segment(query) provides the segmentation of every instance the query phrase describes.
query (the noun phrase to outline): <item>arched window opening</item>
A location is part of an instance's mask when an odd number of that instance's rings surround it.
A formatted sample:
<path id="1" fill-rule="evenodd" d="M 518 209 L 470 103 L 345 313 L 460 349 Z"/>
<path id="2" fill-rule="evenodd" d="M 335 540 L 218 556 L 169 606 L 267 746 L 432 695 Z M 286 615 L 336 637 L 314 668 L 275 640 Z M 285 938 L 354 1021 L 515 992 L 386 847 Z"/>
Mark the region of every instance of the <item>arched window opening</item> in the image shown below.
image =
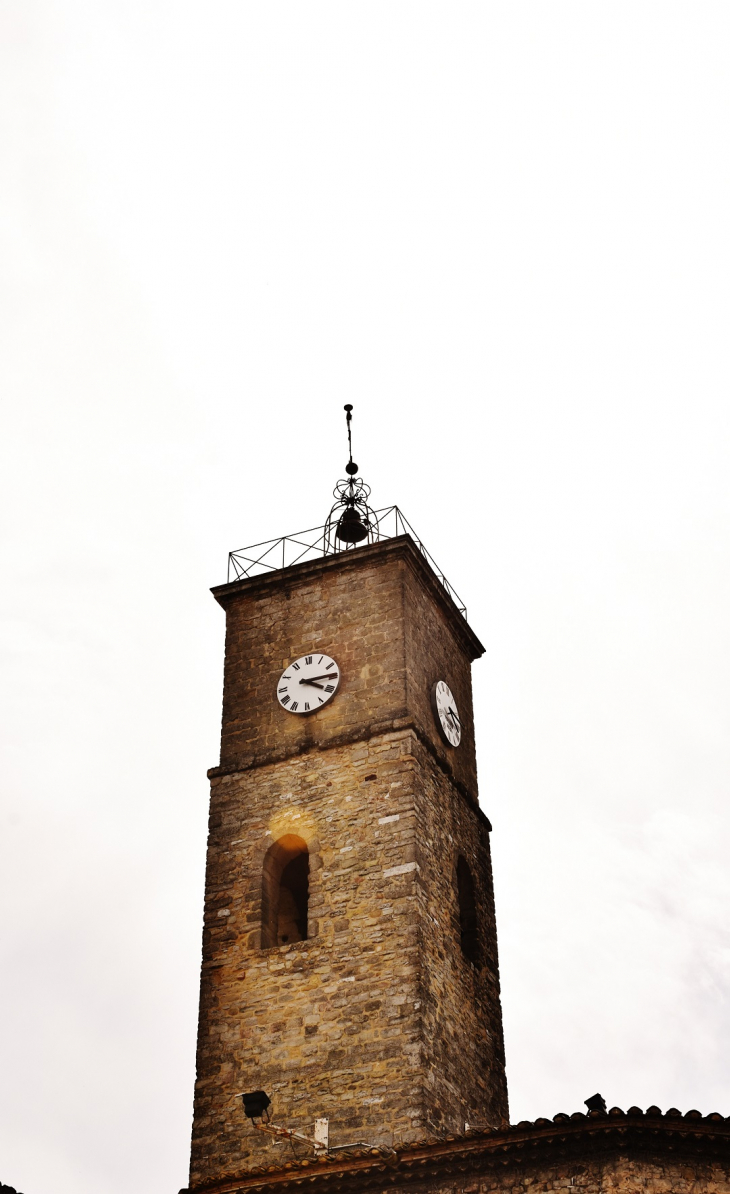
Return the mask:
<path id="1" fill-rule="evenodd" d="M 475 964 L 478 960 L 479 950 L 475 888 L 472 873 L 465 859 L 460 856 L 457 863 L 457 883 L 459 910 L 460 941 L 462 951 L 465 957 Z"/>
<path id="2" fill-rule="evenodd" d="M 307 939 L 308 930 L 309 874 L 309 852 L 305 842 L 296 835 L 285 835 L 271 846 L 264 859 L 262 892 L 262 949 Z"/>
<path id="3" fill-rule="evenodd" d="M 305 846 L 304 851 L 287 863 L 282 872 L 280 884 L 277 933 L 278 945 L 290 941 L 305 940 L 307 936 L 309 872 L 309 856 Z"/>

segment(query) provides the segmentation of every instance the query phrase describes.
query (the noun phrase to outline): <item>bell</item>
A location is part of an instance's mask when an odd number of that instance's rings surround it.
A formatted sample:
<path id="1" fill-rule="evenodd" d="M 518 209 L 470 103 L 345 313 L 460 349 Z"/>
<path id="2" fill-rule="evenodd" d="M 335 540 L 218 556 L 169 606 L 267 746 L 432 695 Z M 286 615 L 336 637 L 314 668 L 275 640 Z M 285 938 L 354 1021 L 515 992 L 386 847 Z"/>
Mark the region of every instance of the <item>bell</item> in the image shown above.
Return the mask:
<path id="1" fill-rule="evenodd" d="M 336 533 L 337 538 L 347 543 L 358 543 L 368 537 L 368 527 L 363 524 L 357 511 L 353 506 L 348 506 L 338 521 Z"/>

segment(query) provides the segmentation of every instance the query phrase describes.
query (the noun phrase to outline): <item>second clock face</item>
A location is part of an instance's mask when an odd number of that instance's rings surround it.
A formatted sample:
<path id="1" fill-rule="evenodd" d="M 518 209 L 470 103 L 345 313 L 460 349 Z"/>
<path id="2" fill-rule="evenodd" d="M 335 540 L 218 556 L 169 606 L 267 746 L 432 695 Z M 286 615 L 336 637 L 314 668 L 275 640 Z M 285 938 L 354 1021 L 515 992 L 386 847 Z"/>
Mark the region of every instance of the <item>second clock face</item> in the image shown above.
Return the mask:
<path id="1" fill-rule="evenodd" d="M 443 680 L 439 680 L 433 686 L 431 695 L 433 711 L 442 736 L 452 747 L 458 747 L 461 740 L 461 724 L 455 700 L 449 687 Z"/>
<path id="2" fill-rule="evenodd" d="M 315 652 L 298 659 L 288 666 L 282 674 L 277 685 L 277 697 L 281 706 L 289 712 L 297 714 L 308 714 L 316 711 L 333 698 L 339 685 L 340 671 L 335 661 L 326 654 Z"/>

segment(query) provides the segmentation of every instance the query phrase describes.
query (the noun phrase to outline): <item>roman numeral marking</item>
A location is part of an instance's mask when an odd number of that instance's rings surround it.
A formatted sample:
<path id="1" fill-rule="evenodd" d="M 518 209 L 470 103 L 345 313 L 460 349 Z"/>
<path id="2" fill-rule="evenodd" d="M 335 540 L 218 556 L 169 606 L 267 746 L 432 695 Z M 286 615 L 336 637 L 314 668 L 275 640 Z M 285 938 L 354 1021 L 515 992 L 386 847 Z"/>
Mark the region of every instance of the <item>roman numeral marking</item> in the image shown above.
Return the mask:
<path id="1" fill-rule="evenodd" d="M 286 693 L 288 690 L 286 686 L 283 686 L 278 689 L 279 694 L 280 693 Z"/>
<path id="2" fill-rule="evenodd" d="M 324 703 L 323 698 L 319 697 L 318 696 L 318 700 L 320 704 Z"/>
<path id="3" fill-rule="evenodd" d="M 281 704 L 286 705 L 291 699 L 288 695 L 281 698 Z"/>
<path id="4" fill-rule="evenodd" d="M 314 658 L 310 655 L 305 658 L 305 662 L 307 665 L 311 665 Z"/>
<path id="5" fill-rule="evenodd" d="M 321 665 L 322 661 L 324 657 L 322 656 L 321 655 L 318 661 L 318 666 Z"/>
<path id="6" fill-rule="evenodd" d="M 296 662 L 292 665 L 295 670 L 300 670 L 300 665 Z"/>
<path id="7" fill-rule="evenodd" d="M 309 711 L 310 710 L 310 706 L 308 702 L 305 702 L 304 709 L 305 707 L 305 711 Z"/>
<path id="8" fill-rule="evenodd" d="M 325 687 L 325 691 L 330 693 L 334 691 L 334 686 L 330 685 L 326 685 Z"/>
<path id="9" fill-rule="evenodd" d="M 291 709 L 292 711 L 296 711 L 298 707 L 298 703 L 297 701 L 293 701 L 291 705 Z"/>

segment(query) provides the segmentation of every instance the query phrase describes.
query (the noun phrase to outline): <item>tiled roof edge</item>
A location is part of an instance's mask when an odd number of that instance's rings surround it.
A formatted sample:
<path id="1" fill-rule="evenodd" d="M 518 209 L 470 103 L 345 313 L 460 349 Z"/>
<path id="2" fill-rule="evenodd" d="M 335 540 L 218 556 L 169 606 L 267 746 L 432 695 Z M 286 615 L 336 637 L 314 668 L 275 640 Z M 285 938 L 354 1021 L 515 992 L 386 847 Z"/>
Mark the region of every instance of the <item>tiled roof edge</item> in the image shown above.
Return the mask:
<path id="1" fill-rule="evenodd" d="M 710 1156 L 730 1156 L 730 1120 L 715 1112 L 705 1115 L 694 1109 L 684 1113 L 673 1107 L 664 1113 L 653 1105 L 645 1110 L 633 1106 L 625 1112 L 616 1106 L 605 1112 L 558 1114 L 551 1119 L 541 1118 L 495 1129 L 471 1129 L 464 1135 L 425 1139 L 398 1148 L 395 1166 L 385 1155 L 388 1150 L 355 1150 L 346 1158 L 340 1156 L 317 1159 L 312 1156 L 283 1165 L 262 1166 L 236 1174 L 223 1175 L 215 1181 L 183 1189 L 179 1194 L 231 1194 L 306 1186 L 327 1186 L 332 1192 L 345 1189 L 399 1185 L 437 1178 L 452 1170 L 458 1174 L 490 1165 L 566 1159 L 578 1152 L 604 1152 L 611 1148 Z"/>

